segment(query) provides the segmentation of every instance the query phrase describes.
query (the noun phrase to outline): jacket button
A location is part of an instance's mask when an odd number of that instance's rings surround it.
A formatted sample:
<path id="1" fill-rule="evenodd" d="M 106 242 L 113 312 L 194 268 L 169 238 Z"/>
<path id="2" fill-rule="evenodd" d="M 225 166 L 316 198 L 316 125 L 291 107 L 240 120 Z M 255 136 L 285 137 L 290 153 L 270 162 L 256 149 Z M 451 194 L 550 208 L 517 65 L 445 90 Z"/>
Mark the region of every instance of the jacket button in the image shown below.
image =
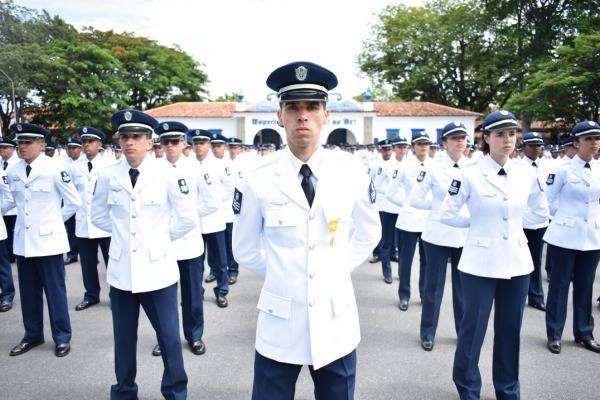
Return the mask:
<path id="1" fill-rule="evenodd" d="M 315 218 L 315 215 L 312 213 L 309 214 L 309 219 L 312 220 Z"/>
<path id="2" fill-rule="evenodd" d="M 23 186 L 26 188 L 29 188 L 29 185 L 27 184 Z"/>
<path id="3" fill-rule="evenodd" d="M 136 232 L 132 232 L 131 235 L 134 236 L 136 235 Z"/>
<path id="4" fill-rule="evenodd" d="M 506 197 L 503 198 L 504 201 L 508 201 L 508 198 Z"/>
<path id="5" fill-rule="evenodd" d="M 311 279 L 315 277 L 316 273 L 315 272 L 311 272 L 310 274 L 309 272 L 309 278 L 311 278 Z"/>
<path id="6" fill-rule="evenodd" d="M 137 250 L 138 249 L 132 249 L 132 251 L 134 254 Z"/>
<path id="7" fill-rule="evenodd" d="M 309 307 L 313 307 L 315 303 L 314 300 L 311 300 L 309 303 Z"/>
<path id="8" fill-rule="evenodd" d="M 267 309 L 268 313 L 272 314 L 273 312 L 273 308 L 268 308 L 268 311 Z"/>
<path id="9" fill-rule="evenodd" d="M 26 226 L 27 231 L 30 227 L 31 226 Z"/>
<path id="10" fill-rule="evenodd" d="M 132 202 L 135 202 L 136 200 L 135 196 L 134 198 L 133 196 L 131 199 Z"/>
<path id="11" fill-rule="evenodd" d="M 508 240 L 508 235 L 503 235 L 503 239 L 506 240 Z"/>
<path id="12" fill-rule="evenodd" d="M 584 222 L 588 222 L 588 219 L 586 218 L 585 217 Z"/>
<path id="13" fill-rule="evenodd" d="M 315 244 L 311 244 L 310 246 L 309 244 L 309 250 L 314 250 L 315 248 Z"/>
<path id="14" fill-rule="evenodd" d="M 133 213 L 132 218 L 135 219 L 136 217 L 135 213 L 134 215 Z"/>
<path id="15" fill-rule="evenodd" d="M 503 219 L 503 221 L 507 221 L 508 219 L 509 218 L 505 216 L 501 219 Z"/>
<path id="16" fill-rule="evenodd" d="M 280 218 L 280 220 L 278 220 L 278 224 L 281 225 L 283 224 L 283 222 Z"/>

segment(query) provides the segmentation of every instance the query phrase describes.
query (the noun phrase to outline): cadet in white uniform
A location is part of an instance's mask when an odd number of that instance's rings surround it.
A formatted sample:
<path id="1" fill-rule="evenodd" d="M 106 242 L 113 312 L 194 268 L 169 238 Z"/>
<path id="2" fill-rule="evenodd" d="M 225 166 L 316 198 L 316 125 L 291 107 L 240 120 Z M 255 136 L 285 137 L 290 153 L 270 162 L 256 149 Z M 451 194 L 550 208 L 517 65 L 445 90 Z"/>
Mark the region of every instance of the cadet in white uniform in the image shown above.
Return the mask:
<path id="1" fill-rule="evenodd" d="M 4 312 L 9 311 L 12 307 L 12 303 L 15 294 L 15 290 L 7 245 L 7 230 L 3 219 L 0 219 L 0 312 Z M 0 208 L 3 214 L 9 210 L 14 209 L 15 203 L 8 184 L 8 179 L 4 170 L 0 170 Z"/>
<path id="2" fill-rule="evenodd" d="M 543 248 L 543 237 L 550 220 L 547 216 L 539 216 L 531 210 L 525 210 L 523 222 L 523 226 L 532 258 L 534 269 L 531 274 L 528 295 L 528 304 L 532 307 L 541 311 L 545 311 L 544 293 L 542 283 L 541 263 Z M 540 133 L 536 132 L 528 132 L 523 135 L 523 149 L 524 157 L 517 161 L 521 163 L 532 171 L 540 182 L 544 182 L 546 178 L 545 175 L 546 166 L 542 158 L 544 142 Z M 540 185 L 532 190 L 541 191 L 541 185 Z"/>
<path id="3" fill-rule="evenodd" d="M 74 183 L 82 199 L 82 206 L 77 210 L 75 232 L 80 257 L 83 282 L 85 290 L 84 299 L 75 307 L 75 311 L 82 311 L 100 302 L 100 285 L 98 271 L 98 250 L 100 249 L 105 265 L 108 266 L 110 239 L 110 234 L 93 225 L 91 219 L 91 208 L 94 189 L 99 171 L 115 161 L 106 161 L 99 153 L 100 148 L 106 137 L 105 133 L 96 128 L 84 126 L 78 129 L 77 134 L 81 139 L 85 155 L 69 165 L 69 169 Z M 67 146 L 79 142 L 72 138 Z"/>
<path id="4" fill-rule="evenodd" d="M 202 339 L 204 328 L 203 308 L 204 290 L 202 286 L 203 267 L 202 256 L 204 252 L 204 248 L 201 227 L 197 216 L 196 220 L 197 226 L 183 237 L 173 242 L 180 275 L 182 321 L 184 336 L 193 354 L 200 355 L 205 353 L 206 347 Z M 190 191 L 190 195 L 195 197 L 195 201 L 198 206 L 198 215 L 204 216 L 218 210 L 217 201 L 208 189 L 203 177 L 203 167 L 191 159 L 184 157 L 182 153 L 188 129 L 184 124 L 176 121 L 162 121 L 154 132 L 159 135 L 161 144 L 165 152 L 165 167 L 178 169 L 178 173 L 183 174 Z M 156 356 L 162 355 L 158 343 L 153 350 L 152 354 Z"/>
<path id="5" fill-rule="evenodd" d="M 547 302 L 546 326 L 549 351 L 560 354 L 562 333 L 565 324 L 570 281 L 573 280 L 573 330 L 575 341 L 587 349 L 596 352 L 600 352 L 600 345 L 593 338 L 594 319 L 591 314 L 593 284 L 598 263 L 600 259 L 600 166 L 593 159 L 593 155 L 600 149 L 600 125 L 594 121 L 582 121 L 571 130 L 575 146 L 578 150 L 577 155 L 547 178 L 547 194 L 554 216 L 543 238 L 548 244 L 547 256 L 552 264 Z M 555 208 L 557 204 L 561 207 Z"/>
<path id="6" fill-rule="evenodd" d="M 227 264 L 226 235 L 226 212 L 225 207 L 228 189 L 227 185 L 233 186 L 233 182 L 225 176 L 224 165 L 212 155 L 210 142 L 211 132 L 200 129 L 189 130 L 187 135 L 192 141 L 196 161 L 204 170 L 203 180 L 215 196 L 220 200 L 221 204 L 218 210 L 201 218 L 202 233 L 204 241 L 205 253 L 202 257 L 202 264 L 206 256 L 210 271 L 209 275 L 204 281 L 208 283 L 216 281 L 217 285 L 213 290 L 216 298 L 216 303 L 221 309 L 228 306 L 227 295 L 229 291 Z"/>
<path id="7" fill-rule="evenodd" d="M 78 261 L 79 249 L 79 242 L 76 237 L 75 230 L 76 232 L 76 216 L 74 215 L 65 222 L 65 227 L 67 232 L 70 250 L 67 252 L 66 256 L 65 265 L 69 265 Z M 58 157 L 59 162 L 63 163 L 64 167 L 68 170 L 71 164 L 82 158 L 82 148 L 81 139 L 74 137 L 76 138 L 69 138 L 66 144 L 66 152 L 62 156 Z"/>
<path id="8" fill-rule="evenodd" d="M 45 143 L 50 136 L 50 132 L 36 125 L 23 123 L 11 126 L 11 131 L 15 133 L 22 160 L 7 170 L 9 184 L 17 206 L 18 216 L 15 228 L 14 252 L 17 257 L 17 265 L 19 277 L 19 287 L 25 335 L 20 343 L 11 350 L 10 356 L 19 355 L 44 342 L 43 319 L 43 303 L 42 292 L 46 294 L 53 339 L 55 343 L 55 356 L 60 357 L 66 356 L 70 351 L 71 329 L 67 303 L 64 262 L 62 254 L 69 250 L 64 221 L 73 215 L 82 202 L 68 173 L 59 162 L 42 154 Z M 65 203 L 61 211 L 61 202 Z"/>
<path id="9" fill-rule="evenodd" d="M 157 124 L 156 120 L 143 112 L 132 110 L 122 110 L 112 116 L 113 129 L 118 133 L 124 156 L 120 161 L 100 171 L 92 204 L 92 221 L 98 228 L 112 233 L 107 275 L 110 291 L 115 350 L 115 371 L 117 383 L 111 387 L 111 399 L 137 399 L 136 370 L 136 354 L 138 319 L 141 304 L 155 331 L 162 353 L 164 368 L 161 389 L 163 396 L 168 399 L 185 399 L 187 395 L 187 378 L 184 368 L 180 337 L 177 298 L 177 284 L 179 272 L 172 242 L 184 236 L 196 226 L 196 207 L 185 178 L 176 168 L 164 168 L 164 161 L 154 159 L 147 155 L 152 146 L 152 133 Z"/>
<path id="10" fill-rule="evenodd" d="M 350 274 L 353 269 L 366 259 L 379 240 L 381 229 L 375 203 L 375 191 L 358 160 L 345 152 L 322 149 L 320 145 L 321 128 L 326 122 L 329 114 L 326 109 L 327 91 L 335 87 L 338 81 L 333 73 L 313 63 L 299 62 L 283 66 L 272 72 L 267 81 L 269 87 L 278 92 L 281 109 L 278 114 L 279 123 L 286 129 L 288 148 L 267 159 L 248 174 L 241 190 L 234 195 L 234 211 L 237 215 L 233 232 L 234 255 L 239 264 L 265 278 L 258 305 L 259 313 L 257 328 L 252 400 L 294 399 L 295 384 L 303 364 L 308 365 L 315 385 L 316 399 L 349 400 L 354 398 L 356 358 L 355 349 L 360 339 L 357 309 Z"/>
<path id="11" fill-rule="evenodd" d="M 461 400 L 480 398 L 481 380 L 478 365 L 481 347 L 483 343 L 491 310 L 494 305 L 494 334 L 493 381 L 497 399 L 520 399 L 519 371 L 520 333 L 530 274 L 533 269 L 532 261 L 523 230 L 523 214 L 527 208 L 541 215 L 548 215 L 546 200 L 540 191 L 531 191 L 539 184 L 533 172 L 508 158 L 514 150 L 519 126 L 513 114 L 506 111 L 497 111 L 486 116 L 482 125 L 485 157 L 464 169 L 461 180 L 453 180 L 439 211 L 443 222 L 456 227 L 470 227 L 458 267 L 463 295 L 463 316 L 460 322 L 453 371 L 453 378 Z M 464 217 L 460 211 L 466 203 L 471 218 Z"/>
<path id="12" fill-rule="evenodd" d="M 452 297 L 455 329 L 458 336 L 458 328 L 462 315 L 462 293 L 458 265 L 467 234 L 467 229 L 449 226 L 442 223 L 439 209 L 447 193 L 452 181 L 461 179 L 461 172 L 471 161 L 463 155 L 466 144 L 467 131 L 463 123 L 451 122 L 444 127 L 442 133 L 442 139 L 445 150 L 438 159 L 429 164 L 422 179 L 414 184 L 410 196 L 409 203 L 413 208 L 431 210 L 421 237 L 423 242 L 426 262 L 425 273 L 425 283 L 423 292 L 420 331 L 421 345 L 424 350 L 429 351 L 433 349 L 445 284 L 447 265 L 449 258 L 451 265 Z M 461 213 L 468 215 L 466 207 L 462 207 Z"/>
<path id="13" fill-rule="evenodd" d="M 408 198 L 414 184 L 424 179 L 425 175 L 424 171 L 429 162 L 428 151 L 430 140 L 428 135 L 423 130 L 413 133 L 411 142 L 413 146 L 415 154 L 413 158 L 407 159 L 399 170 L 397 176 L 389 185 L 386 197 L 390 202 L 402 207 L 398 214 L 396 225 L 398 231 L 399 241 L 398 269 L 400 278 L 398 291 L 399 301 L 399 307 L 401 311 L 407 311 L 411 292 L 410 287 L 411 272 L 414 255 L 417 244 L 419 248 L 420 263 L 419 274 L 419 297 L 423 297 L 426 258 L 421 239 L 421 234 L 424 228 L 429 212 L 425 210 L 416 209 L 410 205 Z"/>
<path id="14" fill-rule="evenodd" d="M 0 155 L 2 158 L 2 169 L 5 171 L 20 160 L 17 153 L 15 145 L 16 145 L 16 141 L 12 138 L 6 137 L 0 137 Z M 4 213 L 3 217 L 6 227 L 8 236 L 6 244 L 9 256 L 10 264 L 16 261 L 13 250 L 14 226 L 15 226 L 17 211 L 16 206 Z M 13 295 L 14 293 L 14 287 L 13 289 Z"/>

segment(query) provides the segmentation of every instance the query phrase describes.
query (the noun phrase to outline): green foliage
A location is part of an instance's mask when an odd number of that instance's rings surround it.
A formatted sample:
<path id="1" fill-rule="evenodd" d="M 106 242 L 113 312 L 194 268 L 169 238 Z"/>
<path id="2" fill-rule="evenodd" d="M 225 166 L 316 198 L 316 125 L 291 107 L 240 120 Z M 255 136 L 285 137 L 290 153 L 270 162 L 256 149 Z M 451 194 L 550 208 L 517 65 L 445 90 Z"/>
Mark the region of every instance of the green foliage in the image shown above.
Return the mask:
<path id="1" fill-rule="evenodd" d="M 237 102 L 239 94 L 234 92 L 230 92 L 232 93 L 226 93 L 219 96 L 215 99 L 212 101 L 219 102 Z"/>
<path id="2" fill-rule="evenodd" d="M 0 68 L 14 80 L 19 115 L 50 128 L 62 136 L 66 136 L 80 125 L 92 125 L 110 131 L 109 118 L 111 113 L 126 106 L 141 109 L 167 104 L 173 101 L 190 101 L 201 100 L 207 96 L 205 88 L 208 78 L 201 65 L 179 48 L 162 46 L 152 40 L 135 36 L 128 33 L 101 32 L 89 27 L 81 33 L 58 17 L 15 5 L 12 0 L 0 1 Z M 8 115 L 12 110 L 11 83 L 2 75 L 0 82 L 0 117 L 6 130 L 8 123 Z"/>
<path id="3" fill-rule="evenodd" d="M 597 63 L 600 58 L 600 33 L 582 35 L 575 37 L 570 45 L 561 46 L 556 50 L 557 58 L 541 64 L 536 72 L 528 79 L 525 89 L 519 94 L 509 100 L 507 107 L 517 112 L 524 117 L 530 119 L 551 120 L 562 118 L 571 123 L 581 120 L 588 119 L 598 120 L 600 113 L 600 70 Z"/>

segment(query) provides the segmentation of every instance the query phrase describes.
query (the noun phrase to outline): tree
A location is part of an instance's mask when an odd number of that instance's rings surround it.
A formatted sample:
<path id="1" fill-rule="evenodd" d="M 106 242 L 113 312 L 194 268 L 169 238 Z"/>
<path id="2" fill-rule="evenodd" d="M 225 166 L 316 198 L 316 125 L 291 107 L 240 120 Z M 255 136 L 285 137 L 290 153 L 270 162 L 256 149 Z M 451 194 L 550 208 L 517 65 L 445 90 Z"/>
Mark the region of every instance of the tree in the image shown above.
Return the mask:
<path id="1" fill-rule="evenodd" d="M 538 70 L 527 81 L 523 91 L 509 100 L 507 107 L 527 119 L 554 120 L 558 118 L 564 118 L 566 122 L 572 123 L 586 119 L 598 120 L 600 116 L 600 70 L 597 65 L 600 55 L 600 33 L 575 36 L 570 45 L 562 46 L 556 49 L 557 58 L 546 62 L 540 65 Z"/>
<path id="2" fill-rule="evenodd" d="M 217 102 L 238 102 L 239 94 L 234 92 L 230 92 L 232 93 L 226 93 L 219 96 L 215 99 L 212 101 Z"/>

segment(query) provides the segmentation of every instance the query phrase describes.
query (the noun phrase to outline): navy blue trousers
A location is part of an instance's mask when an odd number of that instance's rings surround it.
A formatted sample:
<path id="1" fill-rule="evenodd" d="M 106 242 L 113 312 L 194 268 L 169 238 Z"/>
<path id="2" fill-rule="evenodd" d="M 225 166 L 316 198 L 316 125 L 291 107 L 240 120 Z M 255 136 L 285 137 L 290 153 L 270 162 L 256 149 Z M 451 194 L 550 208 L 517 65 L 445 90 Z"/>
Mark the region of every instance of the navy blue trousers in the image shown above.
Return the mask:
<path id="1" fill-rule="evenodd" d="M 215 275 L 217 286 L 213 289 L 216 296 L 219 295 L 227 295 L 229 290 L 227 264 L 226 236 L 225 231 L 220 231 L 218 232 L 202 234 L 204 242 L 205 251 L 201 258 L 202 265 L 206 256 L 211 273 Z"/>
<path id="2" fill-rule="evenodd" d="M 398 214 L 394 214 L 385 212 L 379 212 L 382 228 L 382 235 L 379 255 L 381 259 L 383 276 L 386 278 L 392 278 L 391 257 L 395 251 L 395 226 Z"/>
<path id="3" fill-rule="evenodd" d="M 68 241 L 70 249 L 67 253 L 67 259 L 74 259 L 78 257 L 79 252 L 77 239 L 75 235 L 75 230 L 76 224 L 75 215 L 71 216 L 65 223 L 66 232 L 68 237 Z"/>
<path id="4" fill-rule="evenodd" d="M 400 300 L 409 300 L 411 294 L 410 285 L 412 264 L 417 243 L 418 241 L 419 247 L 420 264 L 419 273 L 419 293 L 421 300 L 423 296 L 423 291 L 425 284 L 425 273 L 426 257 L 421 239 L 421 232 L 412 232 L 401 230 L 399 230 L 399 237 L 400 245 L 398 263 L 399 276 L 400 278 L 398 291 Z"/>
<path id="5" fill-rule="evenodd" d="M 100 297 L 100 285 L 97 266 L 98 266 L 98 248 L 99 246 L 104 260 L 105 266 L 106 267 L 108 263 L 108 253 L 110 245 L 110 237 L 92 239 L 86 238 L 77 238 L 83 282 L 85 290 L 84 299 L 93 302 L 99 301 Z"/>
<path id="6" fill-rule="evenodd" d="M 461 400 L 480 400 L 481 377 L 478 365 L 482 345 L 484 340 L 492 305 L 494 306 L 493 382 L 497 400 L 520 400 L 519 368 L 520 334 L 526 297 L 529 285 L 529 274 L 508 279 L 487 278 L 459 272 L 463 294 L 463 316 L 460 322 L 458 339 L 453 368 L 453 378 Z"/>
<path id="7" fill-rule="evenodd" d="M 6 244 L 10 262 L 15 262 L 16 260 L 15 256 L 13 252 L 14 229 L 16 221 L 16 215 L 8 215 L 3 217 L 7 232 L 7 240 Z"/>
<path id="8" fill-rule="evenodd" d="M 544 304 L 544 294 L 542 282 L 542 274 L 541 269 L 543 245 L 544 245 L 543 238 L 546 229 L 545 227 L 538 229 L 524 229 L 533 263 L 534 270 L 530 273 L 530 284 L 528 294 L 528 302 L 531 304 Z"/>
<path id="9" fill-rule="evenodd" d="M 64 260 L 62 254 L 49 256 L 35 257 L 28 257 L 16 256 L 19 281 L 19 289 L 21 300 L 21 307 L 25 334 L 23 340 L 27 342 L 38 342 L 44 340 L 43 317 L 44 306 L 43 301 L 43 293 L 45 293 L 48 306 L 52 335 L 55 344 L 69 343 L 71 339 L 71 328 L 66 293 Z"/>
<path id="10" fill-rule="evenodd" d="M 254 374 L 252 400 L 293 400 L 295 393 L 295 385 L 301 369 L 302 365 L 284 363 L 273 360 L 263 356 L 255 351 Z M 355 350 L 347 355 L 317 370 L 309 365 L 309 370 L 315 387 L 314 392 L 316 400 L 354 400 L 354 395 L 357 357 Z"/>
<path id="11" fill-rule="evenodd" d="M 383 218 L 382 213 L 383 212 L 379 211 L 379 214 L 382 227 L 382 234 L 380 240 L 377 245 L 374 249 L 373 252 L 373 256 L 381 257 L 380 251 L 381 253 L 381 248 L 383 241 Z"/>
<path id="12" fill-rule="evenodd" d="M 546 327 L 548 340 L 560 340 L 562 335 L 566 319 L 569 288 L 571 278 L 573 282 L 573 335 L 576 340 L 586 340 L 593 339 L 594 322 L 591 314 L 592 304 L 592 291 L 597 265 L 600 259 L 600 250 L 583 251 L 567 249 L 548 244 L 547 257 L 552 261 L 546 311 Z"/>
<path id="13" fill-rule="evenodd" d="M 203 265 L 201 261 L 201 256 L 190 259 L 177 261 L 179 268 L 180 276 L 181 298 L 182 318 L 183 330 L 185 339 L 190 343 L 197 341 L 202 339 L 204 326 L 203 310 L 204 288 L 202 287 Z"/>
<path id="14" fill-rule="evenodd" d="M 232 235 L 233 223 L 226 223 L 226 247 L 227 255 L 228 275 L 231 277 L 237 277 L 239 274 L 239 265 L 235 260 L 233 256 L 232 247 Z"/>
<path id="15" fill-rule="evenodd" d="M 0 240 L 0 301 L 6 300 L 13 301 L 15 294 L 15 290 L 11 266 L 9 259 L 9 255 L 6 244 L 7 240 Z"/>
<path id="16" fill-rule="evenodd" d="M 451 272 L 453 309 L 456 332 L 458 336 L 459 326 L 463 312 L 463 303 L 459 272 L 457 268 L 460 258 L 463 249 L 436 245 L 423 240 L 423 244 L 426 256 L 425 283 L 422 300 L 422 310 L 420 331 L 421 341 L 434 341 L 439 319 L 440 310 L 445 286 L 447 265 L 449 258 L 451 263 Z"/>
<path id="17" fill-rule="evenodd" d="M 187 395 L 187 377 L 184 367 L 179 331 L 177 296 L 177 283 L 165 288 L 149 292 L 135 293 L 118 289 L 114 287 L 110 287 L 110 296 L 113 324 L 116 384 L 111 386 L 111 400 L 136 400 L 138 388 L 135 382 L 137 370 L 136 352 L 138 323 L 141 304 L 156 333 L 161 350 L 164 369 L 161 385 L 161 391 L 165 399 L 175 400 L 186 399 Z"/>

